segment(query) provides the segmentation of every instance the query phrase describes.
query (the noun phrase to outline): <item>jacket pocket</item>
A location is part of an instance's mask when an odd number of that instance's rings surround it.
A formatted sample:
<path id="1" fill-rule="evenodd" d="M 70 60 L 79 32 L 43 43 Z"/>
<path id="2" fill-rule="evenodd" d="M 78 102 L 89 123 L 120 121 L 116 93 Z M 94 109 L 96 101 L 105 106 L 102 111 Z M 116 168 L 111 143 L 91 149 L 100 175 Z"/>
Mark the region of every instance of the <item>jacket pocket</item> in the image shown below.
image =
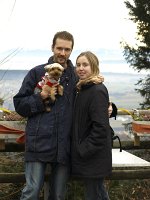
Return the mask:
<path id="1" fill-rule="evenodd" d="M 26 147 L 26 151 L 33 152 L 38 152 L 42 153 L 42 152 L 44 153 L 45 152 L 49 153 L 47 152 L 53 152 L 54 150 L 55 148 L 56 150 L 56 137 L 55 139 L 52 135 L 50 136 L 45 135 L 41 136 L 43 135 L 39 135 L 33 136 L 35 135 L 29 135 L 27 138 Z"/>
<path id="2" fill-rule="evenodd" d="M 53 119 L 51 120 L 49 120 L 45 118 L 41 115 L 36 116 L 38 117 L 32 117 L 28 120 L 26 128 L 26 132 L 27 136 L 29 135 L 33 135 L 33 136 L 38 135 L 47 136 L 45 135 L 49 136 L 53 134 L 52 133 L 54 132 L 54 123 Z"/>
<path id="3" fill-rule="evenodd" d="M 94 156 L 94 154 L 95 156 L 97 152 L 102 151 L 103 153 L 103 149 L 105 148 L 105 143 L 102 144 L 104 145 L 100 144 L 94 144 L 86 141 L 82 141 L 78 146 L 78 152 L 81 158 L 86 159 Z"/>

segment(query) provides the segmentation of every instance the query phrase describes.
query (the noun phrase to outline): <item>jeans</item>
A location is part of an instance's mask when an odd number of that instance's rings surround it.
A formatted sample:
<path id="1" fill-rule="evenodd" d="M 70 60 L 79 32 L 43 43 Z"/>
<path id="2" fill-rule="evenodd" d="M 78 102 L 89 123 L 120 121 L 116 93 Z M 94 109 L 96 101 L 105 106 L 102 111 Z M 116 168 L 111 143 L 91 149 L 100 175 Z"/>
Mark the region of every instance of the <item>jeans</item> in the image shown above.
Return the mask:
<path id="1" fill-rule="evenodd" d="M 85 192 L 85 200 L 109 200 L 109 197 L 104 185 L 104 179 L 98 179 L 86 178 L 85 180 L 84 178 Z"/>
<path id="2" fill-rule="evenodd" d="M 22 194 L 20 200 L 39 200 L 39 195 L 44 183 L 44 178 L 47 164 L 42 162 L 26 162 L 25 167 L 26 186 L 25 187 L 22 191 Z M 65 199 L 66 187 L 67 182 L 69 178 L 69 169 L 67 165 L 64 165 L 56 163 L 52 163 L 51 166 L 50 186 L 50 192 L 48 200 L 63 200 Z"/>

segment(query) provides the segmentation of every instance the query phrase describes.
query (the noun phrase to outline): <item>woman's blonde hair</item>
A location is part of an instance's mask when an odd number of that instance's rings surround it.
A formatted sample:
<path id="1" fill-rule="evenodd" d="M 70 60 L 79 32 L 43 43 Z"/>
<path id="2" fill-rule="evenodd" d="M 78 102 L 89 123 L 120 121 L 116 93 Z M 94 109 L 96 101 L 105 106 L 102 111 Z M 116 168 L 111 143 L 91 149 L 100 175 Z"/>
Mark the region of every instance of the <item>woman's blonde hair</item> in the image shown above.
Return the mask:
<path id="1" fill-rule="evenodd" d="M 94 76 L 99 75 L 100 72 L 99 67 L 99 61 L 96 55 L 90 51 L 86 51 L 81 53 L 79 53 L 81 54 L 77 57 L 76 62 L 77 63 L 78 58 L 84 56 L 86 57 L 89 62 L 89 63 L 91 67 L 91 72 L 92 72 L 91 76 Z"/>
<path id="2" fill-rule="evenodd" d="M 91 76 L 83 80 L 79 80 L 76 86 L 78 86 L 76 87 L 80 90 L 82 85 L 86 85 L 87 83 L 92 82 L 95 84 L 98 84 L 103 82 L 104 81 L 104 77 L 101 75 L 100 74 L 99 65 L 99 61 L 96 55 L 93 53 L 89 51 L 85 51 L 85 52 L 80 53 L 80 55 L 78 56 L 76 60 L 76 64 L 77 64 L 78 58 L 84 56 L 86 57 L 91 67 Z"/>

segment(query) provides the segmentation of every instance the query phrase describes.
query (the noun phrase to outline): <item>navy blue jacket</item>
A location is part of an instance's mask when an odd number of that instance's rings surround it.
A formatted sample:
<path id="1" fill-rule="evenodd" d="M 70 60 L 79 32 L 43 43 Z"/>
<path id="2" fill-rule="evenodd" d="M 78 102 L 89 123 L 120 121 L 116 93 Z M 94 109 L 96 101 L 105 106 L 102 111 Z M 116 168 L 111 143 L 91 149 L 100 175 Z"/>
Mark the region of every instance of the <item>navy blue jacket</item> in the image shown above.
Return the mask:
<path id="1" fill-rule="evenodd" d="M 30 70 L 24 79 L 21 87 L 18 93 L 13 97 L 16 112 L 22 116 L 27 118 L 26 132 L 25 153 L 25 161 L 32 161 L 53 162 L 68 163 L 70 156 L 70 141 L 72 121 L 72 113 L 74 96 L 75 92 L 76 78 L 72 62 L 68 59 L 68 67 L 65 69 L 60 81 L 60 83 L 64 88 L 64 92 L 63 96 L 58 96 L 55 102 L 51 104 L 51 112 L 45 112 L 45 107 L 42 99 L 40 94 L 35 94 L 34 90 L 37 84 L 41 79 L 42 75 L 43 77 L 45 73 L 44 65 L 53 63 L 53 58 L 51 57 L 48 62 L 48 63 L 41 65 L 35 67 Z"/>

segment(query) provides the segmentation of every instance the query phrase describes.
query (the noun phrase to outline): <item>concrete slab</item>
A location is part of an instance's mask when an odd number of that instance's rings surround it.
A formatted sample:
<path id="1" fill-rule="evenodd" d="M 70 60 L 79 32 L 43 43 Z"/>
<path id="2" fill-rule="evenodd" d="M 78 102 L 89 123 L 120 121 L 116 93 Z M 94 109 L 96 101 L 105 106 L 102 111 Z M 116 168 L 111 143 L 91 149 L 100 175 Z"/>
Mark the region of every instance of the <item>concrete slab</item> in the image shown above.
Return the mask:
<path id="1" fill-rule="evenodd" d="M 150 167 L 150 162 L 149 162 L 134 155 L 128 152 L 123 150 L 124 151 L 120 152 L 120 149 L 112 149 L 112 159 L 113 167 L 129 167 L 127 168 L 131 167 L 129 168 L 136 167 Z"/>

